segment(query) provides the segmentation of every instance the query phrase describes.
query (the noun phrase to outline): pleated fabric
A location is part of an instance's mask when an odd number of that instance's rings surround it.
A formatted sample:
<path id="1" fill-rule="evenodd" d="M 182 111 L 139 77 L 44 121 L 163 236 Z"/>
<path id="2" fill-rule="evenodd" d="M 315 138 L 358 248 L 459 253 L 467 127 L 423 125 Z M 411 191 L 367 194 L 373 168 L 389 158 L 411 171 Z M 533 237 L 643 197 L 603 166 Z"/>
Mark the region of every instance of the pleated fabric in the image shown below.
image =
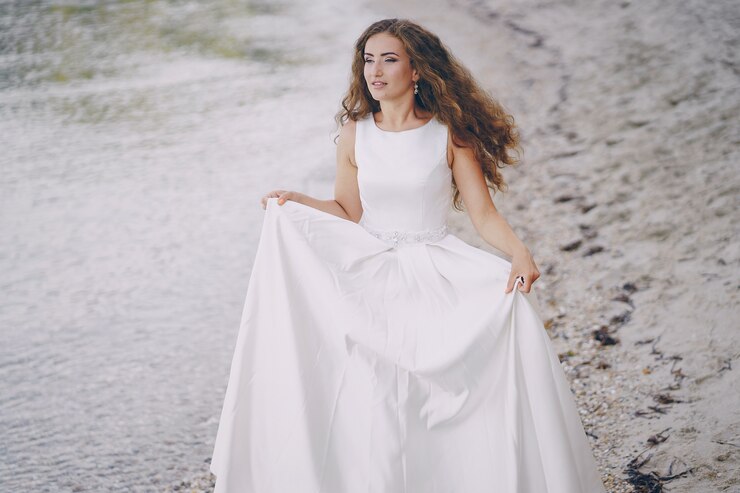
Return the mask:
<path id="1" fill-rule="evenodd" d="M 377 231 L 433 231 L 446 224 L 439 201 L 450 201 L 450 194 L 439 194 L 439 180 L 449 180 L 441 166 L 448 167 L 438 152 L 447 129 L 438 120 L 408 132 L 382 132 L 371 118 L 358 122 L 355 150 L 365 214 L 359 224 L 293 201 L 278 206 L 276 198 L 268 200 L 246 297 L 210 467 L 217 479 L 214 493 L 605 493 L 604 489 L 568 383 L 542 321 L 535 291 L 504 293 L 512 263 L 469 244 L 450 233 L 407 242 L 378 237 Z M 393 165 L 394 152 L 407 158 L 400 163 L 415 168 L 416 173 L 406 173 L 406 188 L 413 189 L 407 205 L 398 196 L 379 203 L 384 194 L 402 193 L 402 189 L 382 184 L 395 178 L 386 165 Z M 385 147 L 385 156 L 368 157 L 380 147 Z M 424 152 L 411 152 L 425 142 Z"/>

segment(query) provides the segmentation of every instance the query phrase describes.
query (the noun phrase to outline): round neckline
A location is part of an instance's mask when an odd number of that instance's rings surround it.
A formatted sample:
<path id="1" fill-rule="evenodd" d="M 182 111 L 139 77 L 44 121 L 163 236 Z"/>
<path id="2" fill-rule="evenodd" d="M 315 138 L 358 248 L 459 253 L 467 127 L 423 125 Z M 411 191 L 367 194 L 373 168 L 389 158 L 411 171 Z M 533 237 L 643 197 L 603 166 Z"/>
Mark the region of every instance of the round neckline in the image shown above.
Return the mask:
<path id="1" fill-rule="evenodd" d="M 370 118 L 374 127 L 381 132 L 391 134 L 399 134 L 413 131 L 421 129 L 429 125 L 431 121 L 435 119 L 435 114 L 425 123 L 421 126 L 409 129 L 396 131 L 391 131 L 380 128 L 374 118 L 374 114 L 370 112 Z"/>

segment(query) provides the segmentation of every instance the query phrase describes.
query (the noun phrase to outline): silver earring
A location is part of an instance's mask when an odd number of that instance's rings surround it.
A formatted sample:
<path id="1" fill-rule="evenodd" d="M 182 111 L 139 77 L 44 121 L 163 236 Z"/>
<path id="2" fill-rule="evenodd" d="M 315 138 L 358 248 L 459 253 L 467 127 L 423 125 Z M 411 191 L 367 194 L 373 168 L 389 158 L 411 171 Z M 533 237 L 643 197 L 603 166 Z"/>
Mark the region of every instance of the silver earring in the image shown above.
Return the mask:
<path id="1" fill-rule="evenodd" d="M 418 85 L 415 81 L 414 88 L 414 94 L 418 94 Z"/>

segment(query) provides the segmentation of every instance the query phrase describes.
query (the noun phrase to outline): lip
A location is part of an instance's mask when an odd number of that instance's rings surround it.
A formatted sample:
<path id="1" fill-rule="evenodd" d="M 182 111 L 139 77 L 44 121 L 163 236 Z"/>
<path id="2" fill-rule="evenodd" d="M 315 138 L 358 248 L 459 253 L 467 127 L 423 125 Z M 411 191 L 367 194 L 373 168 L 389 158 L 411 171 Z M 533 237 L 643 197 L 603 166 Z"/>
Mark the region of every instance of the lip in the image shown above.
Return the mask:
<path id="1" fill-rule="evenodd" d="M 383 87 L 388 84 L 381 81 L 374 81 L 371 85 L 375 88 L 379 88 Z"/>

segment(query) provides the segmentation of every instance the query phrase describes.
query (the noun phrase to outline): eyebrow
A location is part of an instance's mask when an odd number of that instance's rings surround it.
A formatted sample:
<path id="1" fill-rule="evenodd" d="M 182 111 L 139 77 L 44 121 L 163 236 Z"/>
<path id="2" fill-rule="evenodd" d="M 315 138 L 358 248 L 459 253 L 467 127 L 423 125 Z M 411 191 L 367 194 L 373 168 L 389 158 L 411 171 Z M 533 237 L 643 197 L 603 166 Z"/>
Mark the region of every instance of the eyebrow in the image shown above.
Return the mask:
<path id="1" fill-rule="evenodd" d="M 400 56 L 394 52 L 387 52 L 385 53 L 381 53 L 380 56 L 391 55 L 391 54 L 393 55 Z M 373 54 L 365 52 L 364 55 L 367 56 L 374 56 Z"/>

